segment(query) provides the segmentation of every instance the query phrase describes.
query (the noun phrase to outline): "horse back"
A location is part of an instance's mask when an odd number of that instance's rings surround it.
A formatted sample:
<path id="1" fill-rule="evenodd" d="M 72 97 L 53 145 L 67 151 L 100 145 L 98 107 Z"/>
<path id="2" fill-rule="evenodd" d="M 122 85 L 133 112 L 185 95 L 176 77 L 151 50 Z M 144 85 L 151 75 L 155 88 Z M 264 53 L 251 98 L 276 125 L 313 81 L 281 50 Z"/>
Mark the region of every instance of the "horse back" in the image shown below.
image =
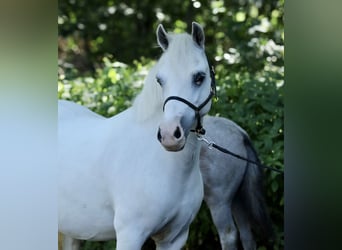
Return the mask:
<path id="1" fill-rule="evenodd" d="M 93 112 L 87 108 L 76 103 L 69 101 L 63 100 L 59 100 L 58 103 L 58 116 L 59 122 L 62 121 L 72 120 L 77 119 L 84 118 L 105 119 L 105 118 Z"/>

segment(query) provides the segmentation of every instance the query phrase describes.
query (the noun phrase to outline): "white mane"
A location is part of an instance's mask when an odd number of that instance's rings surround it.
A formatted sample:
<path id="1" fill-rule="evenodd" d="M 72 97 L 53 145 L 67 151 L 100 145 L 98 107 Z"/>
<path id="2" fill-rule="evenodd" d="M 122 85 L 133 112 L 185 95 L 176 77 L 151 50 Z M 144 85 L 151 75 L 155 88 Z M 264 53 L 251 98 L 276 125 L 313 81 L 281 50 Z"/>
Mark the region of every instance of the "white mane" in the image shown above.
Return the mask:
<path id="1" fill-rule="evenodd" d="M 158 113 L 162 112 L 162 107 L 163 103 L 162 92 L 161 88 L 156 80 L 156 76 L 159 65 L 162 61 L 167 61 L 170 66 L 175 67 L 179 67 L 183 70 L 187 70 L 184 67 L 191 62 L 188 60 L 190 59 L 193 51 L 198 49 L 194 43 L 191 36 L 185 33 L 183 34 L 170 34 L 169 32 L 168 36 L 170 44 L 167 50 L 163 54 L 158 62 L 153 66 L 148 74 L 145 79 L 144 83 L 144 87 L 141 93 L 138 95 L 133 104 L 133 108 L 136 112 L 136 116 L 139 121 L 143 121 Z"/>
<path id="2" fill-rule="evenodd" d="M 140 94 L 135 99 L 133 104 L 133 108 L 135 111 L 138 121 L 143 121 L 147 119 L 157 112 L 158 109 L 162 110 L 162 93 L 161 88 L 158 84 L 156 80 L 156 76 L 157 64 L 150 69 L 150 70 L 144 81 L 144 86 Z"/>

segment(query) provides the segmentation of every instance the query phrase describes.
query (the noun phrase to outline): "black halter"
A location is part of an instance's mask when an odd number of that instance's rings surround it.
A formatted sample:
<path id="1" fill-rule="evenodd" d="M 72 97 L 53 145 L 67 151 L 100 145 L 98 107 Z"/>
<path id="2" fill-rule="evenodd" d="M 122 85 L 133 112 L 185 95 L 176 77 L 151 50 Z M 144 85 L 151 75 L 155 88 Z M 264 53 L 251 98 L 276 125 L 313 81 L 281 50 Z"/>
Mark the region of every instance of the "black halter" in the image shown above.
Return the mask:
<path id="1" fill-rule="evenodd" d="M 206 106 L 206 104 L 210 101 L 212 97 L 216 95 L 216 90 L 215 73 L 213 67 L 210 67 L 211 87 L 211 88 L 210 92 L 208 96 L 199 106 L 195 106 L 194 104 L 183 98 L 178 96 L 169 96 L 165 101 L 163 105 L 163 111 L 164 111 L 166 103 L 171 100 L 176 100 L 184 103 L 194 110 L 195 112 L 195 116 L 197 120 L 197 124 L 195 129 L 190 131 L 192 132 L 196 132 L 198 134 L 204 135 L 206 131 L 205 130 L 202 125 L 201 120 L 202 117 L 200 113 L 201 109 Z"/>

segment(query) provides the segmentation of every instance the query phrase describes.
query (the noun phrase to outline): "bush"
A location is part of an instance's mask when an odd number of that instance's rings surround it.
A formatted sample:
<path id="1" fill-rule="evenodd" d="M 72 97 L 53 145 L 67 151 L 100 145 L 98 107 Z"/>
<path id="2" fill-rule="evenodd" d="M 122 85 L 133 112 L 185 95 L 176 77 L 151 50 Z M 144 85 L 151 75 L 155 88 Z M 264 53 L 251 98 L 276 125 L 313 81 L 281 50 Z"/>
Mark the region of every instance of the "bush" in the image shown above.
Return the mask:
<path id="1" fill-rule="evenodd" d="M 60 99 L 71 100 L 87 107 L 97 113 L 107 117 L 114 115 L 122 111 L 131 105 L 134 97 L 142 87 L 144 79 L 148 72 L 149 66 L 152 63 L 145 60 L 139 61 L 135 61 L 131 67 L 123 63 L 113 61 L 106 57 L 103 58 L 104 68 L 97 68 L 95 77 L 90 76 L 84 77 L 77 77 L 73 78 L 68 77 L 68 73 L 60 69 L 58 84 L 58 98 Z"/>

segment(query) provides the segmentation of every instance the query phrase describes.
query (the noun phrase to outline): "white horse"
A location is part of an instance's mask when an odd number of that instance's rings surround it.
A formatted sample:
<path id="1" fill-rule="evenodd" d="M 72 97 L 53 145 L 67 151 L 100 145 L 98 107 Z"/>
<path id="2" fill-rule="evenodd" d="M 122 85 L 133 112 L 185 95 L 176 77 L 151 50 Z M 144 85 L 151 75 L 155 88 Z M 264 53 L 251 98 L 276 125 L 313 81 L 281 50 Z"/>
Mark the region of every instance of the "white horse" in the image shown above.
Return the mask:
<path id="1" fill-rule="evenodd" d="M 160 24 L 157 30 L 157 42 L 163 50 L 163 54 L 153 69 L 156 79 L 147 77 L 144 88 L 131 108 L 109 119 L 104 118 L 83 107 L 71 102 L 60 101 L 58 113 L 59 184 L 59 212 L 58 221 L 59 231 L 70 238 L 89 240 L 103 240 L 116 239 L 116 250 L 139 250 L 147 238 L 152 236 L 159 250 L 174 250 L 182 248 L 188 236 L 189 226 L 199 209 L 203 196 L 203 185 L 199 165 L 200 144 L 192 130 L 200 131 L 202 118 L 209 110 L 213 93 L 212 87 L 211 73 L 204 50 L 204 32 L 200 25 L 193 22 L 191 34 L 168 34 Z"/>

